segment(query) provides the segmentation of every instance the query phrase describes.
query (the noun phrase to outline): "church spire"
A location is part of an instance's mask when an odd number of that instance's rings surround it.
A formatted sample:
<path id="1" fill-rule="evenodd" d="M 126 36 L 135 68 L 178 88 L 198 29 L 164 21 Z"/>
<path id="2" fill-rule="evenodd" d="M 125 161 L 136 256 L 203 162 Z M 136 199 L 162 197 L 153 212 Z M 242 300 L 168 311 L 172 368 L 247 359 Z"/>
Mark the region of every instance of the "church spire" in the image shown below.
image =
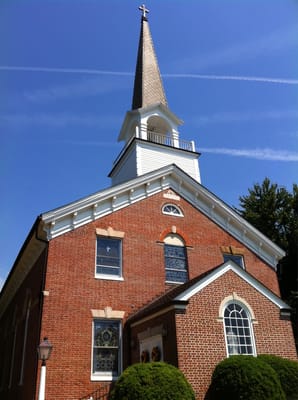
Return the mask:
<path id="1" fill-rule="evenodd" d="M 138 51 L 137 62 L 136 66 L 134 86 L 132 106 L 132 110 L 160 103 L 167 106 L 167 102 L 158 65 L 148 22 L 146 15 L 149 11 L 144 4 L 138 8 L 142 11 L 141 22 L 141 28 Z"/>
<path id="2" fill-rule="evenodd" d="M 118 184 L 171 164 L 175 164 L 194 179 L 200 183 L 200 174 L 198 164 L 198 154 L 196 150 L 194 141 L 181 140 L 178 128 L 183 122 L 168 108 L 165 94 L 157 61 L 146 14 L 149 12 L 144 5 L 138 8 L 142 11 L 141 22 L 141 27 L 134 85 L 132 109 L 127 112 L 117 141 L 125 141 L 124 147 L 115 161 L 109 175 L 112 179 L 112 185 Z"/>

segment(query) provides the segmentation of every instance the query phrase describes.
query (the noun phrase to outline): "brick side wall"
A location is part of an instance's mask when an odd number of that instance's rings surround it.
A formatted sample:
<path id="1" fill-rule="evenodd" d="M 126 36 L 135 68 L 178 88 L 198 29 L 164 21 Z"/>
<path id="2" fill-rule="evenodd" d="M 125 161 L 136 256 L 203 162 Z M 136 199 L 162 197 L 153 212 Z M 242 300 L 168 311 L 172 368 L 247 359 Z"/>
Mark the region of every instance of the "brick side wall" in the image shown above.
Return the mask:
<path id="1" fill-rule="evenodd" d="M 18 291 L 3 315 L 0 322 L 1 327 L 0 332 L 1 353 L 0 356 L 0 398 L 8 400 L 23 399 L 33 399 L 36 387 L 37 365 L 37 346 L 39 343 L 41 302 L 41 298 L 43 271 L 46 258 L 46 252 L 44 251 L 35 264 L 21 285 Z M 26 324 L 27 319 L 27 337 L 25 334 Z M 23 376 L 21 372 L 22 366 L 23 361 Z M 24 341 L 26 348 L 24 352 Z"/>

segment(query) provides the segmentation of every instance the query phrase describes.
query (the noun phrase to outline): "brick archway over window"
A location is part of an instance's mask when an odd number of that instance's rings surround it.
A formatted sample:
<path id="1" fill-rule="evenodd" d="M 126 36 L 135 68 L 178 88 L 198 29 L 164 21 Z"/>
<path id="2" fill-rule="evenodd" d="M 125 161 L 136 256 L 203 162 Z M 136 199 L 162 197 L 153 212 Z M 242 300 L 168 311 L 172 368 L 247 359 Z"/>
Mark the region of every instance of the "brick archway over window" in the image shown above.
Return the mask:
<path id="1" fill-rule="evenodd" d="M 160 242 L 164 242 L 165 238 L 169 235 L 173 234 L 178 235 L 184 240 L 185 244 L 186 248 L 187 247 L 191 246 L 189 238 L 187 234 L 186 233 L 175 226 L 173 226 L 163 230 L 160 235 L 158 241 Z"/>

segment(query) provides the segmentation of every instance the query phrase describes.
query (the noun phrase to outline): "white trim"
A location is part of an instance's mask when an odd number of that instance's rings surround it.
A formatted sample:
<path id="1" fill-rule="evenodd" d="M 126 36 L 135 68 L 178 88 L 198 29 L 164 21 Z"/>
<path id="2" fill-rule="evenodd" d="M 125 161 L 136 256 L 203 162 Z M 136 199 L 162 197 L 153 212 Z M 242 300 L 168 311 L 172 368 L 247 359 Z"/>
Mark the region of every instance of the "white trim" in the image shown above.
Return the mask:
<path id="1" fill-rule="evenodd" d="M 96 272 L 94 278 L 99 280 L 103 280 L 120 281 L 124 281 L 124 277 L 122 276 L 117 276 L 105 274 L 96 274 Z"/>
<path id="2" fill-rule="evenodd" d="M 123 246 L 123 242 L 122 238 L 112 236 L 108 236 L 96 235 L 95 257 L 95 276 L 94 274 L 95 279 L 109 280 L 118 281 L 124 281 L 123 274 Z M 97 267 L 98 241 L 99 239 L 108 240 L 118 241 L 119 243 L 119 265 L 119 274 L 115 275 L 113 274 L 97 273 Z M 105 266 L 103 265 L 103 267 L 107 267 Z"/>
<path id="3" fill-rule="evenodd" d="M 231 261 L 227 261 L 227 262 L 217 269 L 209 274 L 197 283 L 192 286 L 176 297 L 175 300 L 187 301 L 193 296 L 214 281 L 229 271 L 232 271 L 254 288 L 260 293 L 268 299 L 274 304 L 281 309 L 290 307 L 284 302 L 276 295 L 268 289 L 262 284 L 240 267 Z"/>
<path id="4" fill-rule="evenodd" d="M 49 240 L 100 218 L 160 192 L 170 189 L 177 193 L 193 206 L 242 243 L 268 264 L 274 268 L 280 258 L 284 257 L 285 252 L 246 221 L 230 207 L 176 166 L 172 164 L 123 183 L 79 200 L 68 205 L 41 215 L 43 229 L 46 234 L 45 239 Z"/>
<path id="5" fill-rule="evenodd" d="M 235 299 L 231 299 L 226 302 L 226 303 L 223 308 L 223 312 L 225 311 L 226 307 L 230 304 L 237 304 L 242 307 L 245 311 L 247 315 L 249 322 L 250 336 L 251 340 L 252 354 L 244 354 L 245 355 L 257 356 L 256 347 L 255 338 L 253 328 L 253 323 L 252 316 L 250 310 L 250 305 L 249 307 L 244 303 L 243 303 L 239 300 Z M 229 354 L 227 338 L 225 320 L 223 314 L 222 322 L 224 333 L 227 357 L 233 356 L 231 355 L 233 354 Z"/>
<path id="6" fill-rule="evenodd" d="M 184 217 L 184 215 L 180 207 L 173 203 L 167 203 L 162 206 L 162 214 L 167 215 L 178 217 Z M 179 212 L 177 213 L 173 212 L 169 212 L 165 211 L 166 206 L 167 207 L 171 207 L 177 210 Z"/>

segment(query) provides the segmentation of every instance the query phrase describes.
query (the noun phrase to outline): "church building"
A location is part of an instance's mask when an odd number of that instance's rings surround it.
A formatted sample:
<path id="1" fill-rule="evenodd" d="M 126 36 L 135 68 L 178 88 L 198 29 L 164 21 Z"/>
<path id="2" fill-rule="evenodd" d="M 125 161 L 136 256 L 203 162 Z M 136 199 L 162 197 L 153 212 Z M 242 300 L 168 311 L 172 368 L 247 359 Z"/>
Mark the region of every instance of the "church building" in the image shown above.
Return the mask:
<path id="1" fill-rule="evenodd" d="M 37 355 L 37 347 L 45 336 L 54 347 L 47 363 L 45 393 L 48 400 L 107 399 L 106 394 L 125 368 L 133 363 L 163 360 L 179 368 L 193 387 L 197 400 L 203 400 L 208 389 L 213 370 L 220 361 L 234 354 L 273 354 L 291 359 L 297 358 L 290 319 L 290 308 L 280 297 L 276 265 L 286 253 L 246 221 L 239 214 L 201 184 L 199 154 L 193 141 L 187 141 L 180 137 L 179 128 L 183 121 L 169 108 L 148 23 L 146 7 L 141 6 L 141 25 L 131 109 L 125 115 L 118 139 L 124 147 L 110 168 L 111 186 L 86 197 L 42 214 L 37 218 L 18 255 L 0 295 L 0 398 L 8 400 L 33 400 L 38 398 L 42 364 Z"/>

